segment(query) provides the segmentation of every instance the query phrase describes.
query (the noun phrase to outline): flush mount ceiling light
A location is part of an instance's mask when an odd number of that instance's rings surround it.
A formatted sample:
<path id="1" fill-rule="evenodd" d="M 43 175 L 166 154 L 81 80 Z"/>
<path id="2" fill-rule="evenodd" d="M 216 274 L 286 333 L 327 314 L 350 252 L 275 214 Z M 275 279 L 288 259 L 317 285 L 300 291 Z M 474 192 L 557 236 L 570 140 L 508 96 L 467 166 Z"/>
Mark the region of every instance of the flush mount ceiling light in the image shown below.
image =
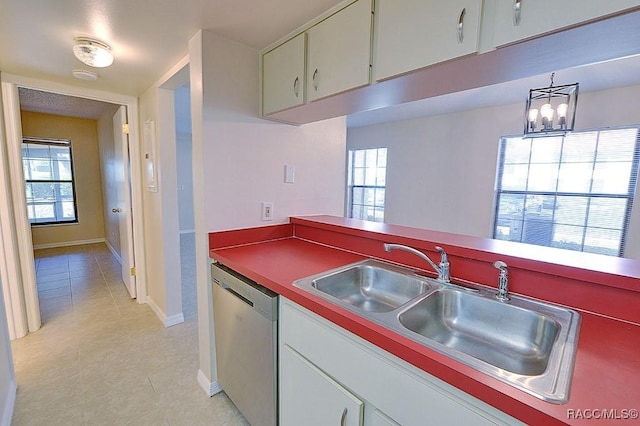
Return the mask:
<path id="1" fill-rule="evenodd" d="M 577 83 L 560 86 L 554 86 L 553 83 L 555 73 L 551 73 L 551 83 L 549 87 L 530 90 L 526 106 L 524 121 L 524 135 L 529 137 L 562 134 L 573 131 L 579 84 Z"/>
<path id="2" fill-rule="evenodd" d="M 91 71 L 79 69 L 72 70 L 72 74 L 75 78 L 88 81 L 93 81 L 97 80 L 98 76 L 96 73 Z"/>
<path id="3" fill-rule="evenodd" d="M 73 48 L 74 56 L 87 65 L 94 67 L 106 67 L 112 64 L 114 59 L 113 55 L 112 55 L 110 46 L 100 41 L 86 37 L 75 37 L 75 44 Z"/>

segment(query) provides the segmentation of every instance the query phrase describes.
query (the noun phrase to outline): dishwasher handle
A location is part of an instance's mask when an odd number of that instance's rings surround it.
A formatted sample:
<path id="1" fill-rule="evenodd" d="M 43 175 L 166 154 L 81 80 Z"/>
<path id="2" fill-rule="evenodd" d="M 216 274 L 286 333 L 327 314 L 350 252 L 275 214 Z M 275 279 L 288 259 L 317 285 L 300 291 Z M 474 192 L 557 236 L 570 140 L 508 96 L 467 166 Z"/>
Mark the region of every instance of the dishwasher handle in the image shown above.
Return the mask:
<path id="1" fill-rule="evenodd" d="M 266 318 L 273 322 L 277 320 L 278 314 L 278 301 L 277 294 L 255 282 L 243 276 L 219 263 L 214 263 L 211 267 L 211 274 L 212 284 L 227 292 L 246 304 Z"/>
<path id="2" fill-rule="evenodd" d="M 223 283 L 220 283 L 217 279 L 213 279 L 220 287 L 228 292 L 234 296 L 241 301 L 245 303 L 251 307 L 254 307 L 254 303 L 248 299 L 244 297 L 229 286 Z"/>

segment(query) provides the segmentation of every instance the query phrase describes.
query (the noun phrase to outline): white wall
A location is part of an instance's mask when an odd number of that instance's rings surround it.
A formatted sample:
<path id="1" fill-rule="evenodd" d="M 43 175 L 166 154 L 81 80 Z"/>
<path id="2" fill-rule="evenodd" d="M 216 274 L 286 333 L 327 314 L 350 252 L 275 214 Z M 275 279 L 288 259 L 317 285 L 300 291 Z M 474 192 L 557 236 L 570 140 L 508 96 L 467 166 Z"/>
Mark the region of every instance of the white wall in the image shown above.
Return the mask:
<path id="1" fill-rule="evenodd" d="M 33 247 L 38 248 L 53 246 L 62 246 L 80 243 L 104 241 L 105 235 L 105 223 L 102 191 L 103 187 L 100 166 L 97 120 L 71 117 L 28 111 L 21 111 L 22 132 L 24 137 L 63 139 L 71 140 L 73 159 L 74 184 L 78 219 L 77 223 L 48 226 L 35 226 L 31 228 Z"/>
<path id="2" fill-rule="evenodd" d="M 145 237 L 147 277 L 147 301 L 166 326 L 183 321 L 180 267 L 180 251 L 177 200 L 176 151 L 174 107 L 173 91 L 155 85 L 140 97 L 140 125 L 144 126 L 145 121 L 153 120 L 155 124 L 156 153 L 156 170 L 157 192 L 143 191 Z M 144 162 L 144 150 L 141 158 Z"/>
<path id="3" fill-rule="evenodd" d="M 176 139 L 177 187 L 178 192 L 179 226 L 180 232 L 189 232 L 194 231 L 195 227 L 193 204 L 193 188 L 192 165 L 192 140 L 191 133 L 178 133 Z"/>
<path id="4" fill-rule="evenodd" d="M 208 185 L 205 194 L 208 232 L 214 231 L 272 224 L 261 221 L 261 201 L 274 202 L 274 223 L 287 222 L 289 216 L 315 213 L 342 214 L 344 198 L 346 123 L 344 117 L 297 127 L 258 119 L 258 82 L 258 53 L 254 50 L 209 33 L 205 59 L 211 61 L 204 66 L 213 68 L 205 82 L 204 142 L 205 180 Z M 296 183 L 284 184 L 284 168 L 286 164 L 295 165 Z"/>
<path id="5" fill-rule="evenodd" d="M 348 129 L 348 149 L 375 147 L 388 147 L 388 159 L 385 222 L 390 223 L 490 238 L 493 214 L 494 188 L 499 140 L 501 136 L 521 134 L 524 100 L 523 104 L 507 105 Z M 576 130 L 610 126 L 640 125 L 640 85 L 604 91 L 580 94 L 576 119 Z M 625 257 L 640 258 L 640 242 L 638 238 L 628 238 Z M 629 235 L 640 235 L 640 203 L 635 203 Z"/>
<path id="6" fill-rule="evenodd" d="M 15 404 L 16 390 L 16 380 L 10 342 L 7 311 L 11 308 L 11 300 L 6 300 L 5 294 L 10 297 L 12 292 L 4 284 L 9 284 L 0 280 L 0 408 L 0 425 L 10 425 Z M 9 243 L 15 241 L 13 237 L 5 236 L 3 229 L 7 226 L 6 215 L 7 211 L 0 218 L 0 236 L 2 236 L 2 247 L 0 247 L 0 266 L 2 276 L 7 278 L 11 276 L 15 278 L 15 271 L 20 269 L 16 261 L 12 268 L 7 268 L 7 262 L 16 258 L 17 250 L 9 247 Z M 2 92 L 0 88 L 0 149 L 4 151 L 6 144 Z M 6 152 L 0 152 L 0 181 L 5 181 L 8 174 L 6 163 Z M 0 197 L 10 198 L 10 193 L 8 185 L 4 185 L 0 192 Z M 26 332 L 26 318 L 22 318 L 20 322 L 24 324 L 17 337 L 22 337 Z M 7 256 L 8 248 L 12 251 L 11 256 Z M 12 325 L 15 327 L 16 319 L 12 318 Z"/>
<path id="7" fill-rule="evenodd" d="M 179 228 L 181 232 L 193 231 L 195 228 L 193 205 L 193 186 L 192 163 L 191 107 L 190 106 L 190 87 L 187 85 L 179 88 L 174 91 L 176 129 L 176 152 L 179 218 Z"/>
<path id="8" fill-rule="evenodd" d="M 200 372 L 211 382 L 215 382 L 215 360 L 211 294 L 208 278 L 207 232 L 288 222 L 288 216 L 306 214 L 326 214 L 341 215 L 344 207 L 344 184 L 345 176 L 344 155 L 346 147 L 346 121 L 343 117 L 296 128 L 258 119 L 259 87 L 259 52 L 204 30 L 192 39 L 190 46 L 191 93 L 192 103 L 195 212 L 200 356 Z M 264 200 L 274 202 L 274 221 L 261 222 L 261 204 Z M 292 184 L 284 184 L 284 164 L 294 165 L 296 169 L 296 181 Z"/>
<path id="9" fill-rule="evenodd" d="M 176 127 L 176 132 L 179 134 L 191 133 L 191 105 L 190 90 L 191 92 L 190 85 L 186 84 L 179 87 L 174 90 L 175 115 Z"/>
<path id="10" fill-rule="evenodd" d="M 0 292 L 0 425 L 10 425 L 15 403 L 16 391 L 16 382 L 10 342 L 8 332 L 3 297 L 2 292 Z"/>

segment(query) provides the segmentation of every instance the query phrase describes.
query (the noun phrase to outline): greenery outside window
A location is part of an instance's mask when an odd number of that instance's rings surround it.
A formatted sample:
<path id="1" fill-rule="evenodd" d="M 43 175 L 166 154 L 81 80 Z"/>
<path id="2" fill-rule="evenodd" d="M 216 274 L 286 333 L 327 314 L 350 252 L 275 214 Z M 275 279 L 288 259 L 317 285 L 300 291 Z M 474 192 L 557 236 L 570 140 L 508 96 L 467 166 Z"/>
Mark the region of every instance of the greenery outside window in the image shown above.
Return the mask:
<path id="1" fill-rule="evenodd" d="M 348 214 L 350 218 L 380 222 L 384 222 L 385 187 L 386 179 L 387 148 L 372 148 L 370 149 L 350 150 L 348 154 L 349 170 L 348 180 L 349 210 Z"/>
<path id="2" fill-rule="evenodd" d="M 565 136 L 531 138 L 505 137 L 501 139 L 496 184 L 494 238 L 552 247 L 617 256 L 623 256 L 626 235 L 638 176 L 638 165 L 640 156 L 639 127 L 571 132 Z"/>
<path id="3" fill-rule="evenodd" d="M 22 145 L 22 157 L 25 182 L 28 219 L 32 225 L 44 225 L 74 223 L 78 223 L 73 170 L 71 140 L 61 140 L 25 138 Z"/>

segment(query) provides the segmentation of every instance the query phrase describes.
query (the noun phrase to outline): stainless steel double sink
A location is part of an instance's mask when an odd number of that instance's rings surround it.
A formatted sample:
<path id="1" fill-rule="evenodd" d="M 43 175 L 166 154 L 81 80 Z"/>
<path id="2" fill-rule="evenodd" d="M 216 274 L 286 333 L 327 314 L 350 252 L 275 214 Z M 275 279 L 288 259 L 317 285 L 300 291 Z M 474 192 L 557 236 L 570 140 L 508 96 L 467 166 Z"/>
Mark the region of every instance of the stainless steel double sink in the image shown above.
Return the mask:
<path id="1" fill-rule="evenodd" d="M 321 297 L 426 346 L 548 402 L 562 403 L 568 400 L 580 322 L 580 314 L 570 309 L 511 294 L 508 302 L 495 299 L 496 292 L 478 285 L 443 283 L 431 278 L 420 276 L 410 269 L 371 259 L 294 281 L 293 285 Z"/>

